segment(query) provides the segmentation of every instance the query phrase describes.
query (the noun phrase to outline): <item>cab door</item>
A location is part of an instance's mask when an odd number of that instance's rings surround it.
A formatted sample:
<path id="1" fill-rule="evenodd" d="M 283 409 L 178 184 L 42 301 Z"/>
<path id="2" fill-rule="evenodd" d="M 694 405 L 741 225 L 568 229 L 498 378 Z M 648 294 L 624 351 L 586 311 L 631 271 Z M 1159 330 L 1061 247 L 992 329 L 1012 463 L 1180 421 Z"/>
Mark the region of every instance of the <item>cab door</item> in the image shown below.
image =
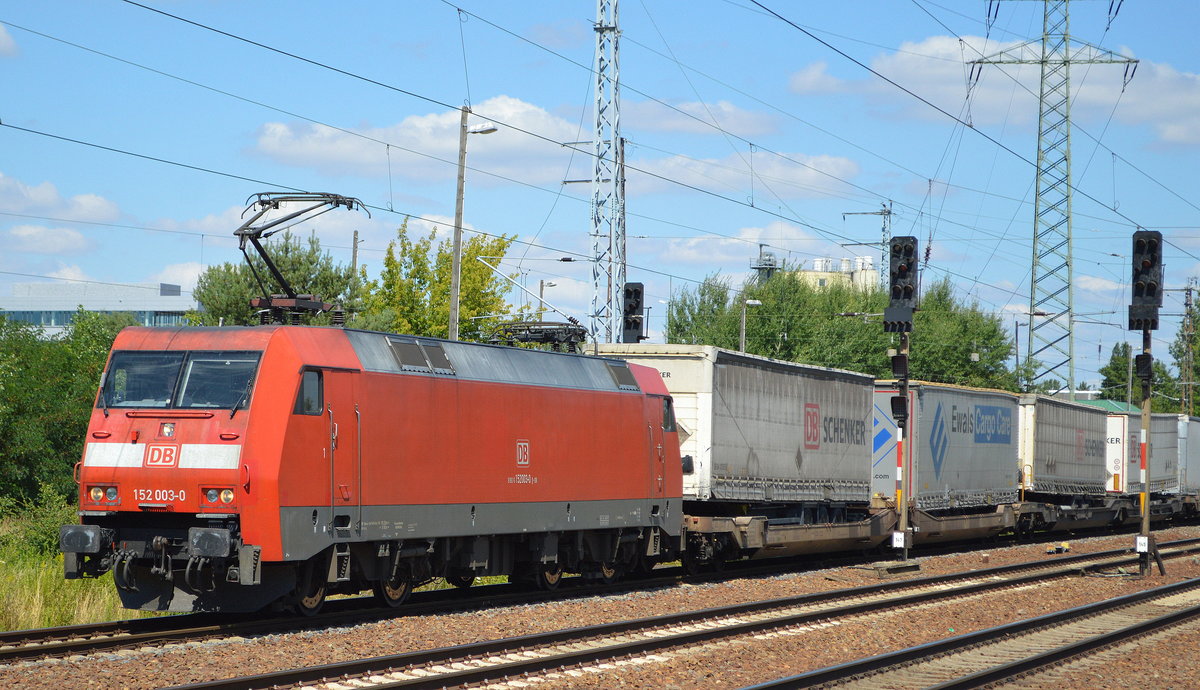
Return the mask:
<path id="1" fill-rule="evenodd" d="M 664 445 L 664 428 L 667 399 L 661 396 L 647 396 L 647 422 L 649 429 L 652 458 L 651 485 L 651 496 L 656 498 L 665 496 L 666 468 L 666 453 Z"/>
<path id="2" fill-rule="evenodd" d="M 361 496 L 361 412 L 358 402 L 360 372 L 348 370 L 326 370 L 325 375 L 325 414 L 328 434 L 326 439 L 329 459 L 328 480 L 330 492 L 331 535 L 336 540 L 350 539 L 360 534 L 362 513 Z"/>

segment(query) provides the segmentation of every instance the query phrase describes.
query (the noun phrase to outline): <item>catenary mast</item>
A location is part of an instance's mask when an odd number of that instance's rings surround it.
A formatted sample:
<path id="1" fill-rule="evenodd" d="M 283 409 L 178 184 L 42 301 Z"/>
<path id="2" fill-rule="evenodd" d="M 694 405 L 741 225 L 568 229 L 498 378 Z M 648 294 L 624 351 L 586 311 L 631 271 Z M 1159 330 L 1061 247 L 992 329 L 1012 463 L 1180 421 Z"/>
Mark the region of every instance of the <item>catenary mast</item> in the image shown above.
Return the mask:
<path id="1" fill-rule="evenodd" d="M 620 137 L 619 54 L 618 0 L 597 0 L 595 78 L 593 152 L 594 156 L 592 205 L 592 266 L 593 289 L 589 328 L 596 342 L 614 342 L 621 329 L 622 315 L 616 307 L 620 303 L 626 276 L 623 142 Z"/>
<path id="2" fill-rule="evenodd" d="M 1073 400 L 1075 387 L 1072 231 L 1072 208 L 1073 186 L 1071 172 L 1070 68 L 1074 64 L 1095 64 L 1114 63 L 1126 65 L 1125 84 L 1130 80 L 1137 61 L 1071 38 L 1069 28 L 1069 0 L 1044 0 L 1043 32 L 1040 39 L 1019 44 L 994 55 L 975 60 L 972 64 L 1035 64 L 1041 67 L 1037 161 L 1029 312 L 1030 334 L 1027 344 L 1027 357 L 1041 363 L 1030 382 L 1052 378 L 1062 382 Z"/>

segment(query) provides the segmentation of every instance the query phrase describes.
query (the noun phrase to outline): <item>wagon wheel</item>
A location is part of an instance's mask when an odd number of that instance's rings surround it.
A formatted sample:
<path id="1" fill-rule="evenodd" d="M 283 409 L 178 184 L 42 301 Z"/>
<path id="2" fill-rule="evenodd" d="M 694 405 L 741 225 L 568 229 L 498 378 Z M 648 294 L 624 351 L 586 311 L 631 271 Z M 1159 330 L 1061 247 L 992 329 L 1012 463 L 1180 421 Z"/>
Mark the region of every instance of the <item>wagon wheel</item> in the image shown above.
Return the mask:
<path id="1" fill-rule="evenodd" d="M 536 579 L 537 587 L 542 590 L 549 591 L 557 589 L 561 581 L 563 573 L 561 564 L 556 563 L 541 565 L 537 570 Z"/>
<path id="2" fill-rule="evenodd" d="M 388 580 L 376 581 L 373 586 L 375 598 L 385 605 L 393 608 L 401 606 L 408 598 L 412 591 L 412 582 L 399 574 Z"/>
<path id="3" fill-rule="evenodd" d="M 476 578 L 472 575 L 449 575 L 445 577 L 445 581 L 452 586 L 459 588 L 470 588 L 474 583 Z"/>
<path id="4" fill-rule="evenodd" d="M 617 566 L 610 562 L 603 562 L 600 566 L 597 572 L 599 577 L 603 584 L 610 585 L 616 582 L 620 577 L 621 573 Z"/>
<path id="5" fill-rule="evenodd" d="M 314 616 L 319 613 L 323 606 L 327 590 L 325 579 L 318 574 L 318 569 L 310 560 L 304 564 L 300 569 L 293 607 L 296 612 L 304 616 Z"/>

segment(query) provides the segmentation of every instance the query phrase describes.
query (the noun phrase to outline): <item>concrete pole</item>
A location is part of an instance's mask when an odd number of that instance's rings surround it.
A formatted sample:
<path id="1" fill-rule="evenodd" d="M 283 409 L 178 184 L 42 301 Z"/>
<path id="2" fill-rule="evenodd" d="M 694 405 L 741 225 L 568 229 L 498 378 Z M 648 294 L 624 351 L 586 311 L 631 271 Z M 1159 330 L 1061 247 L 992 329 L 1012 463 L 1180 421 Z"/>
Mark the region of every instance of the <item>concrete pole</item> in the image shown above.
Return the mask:
<path id="1" fill-rule="evenodd" d="M 457 178 L 457 187 L 454 231 L 452 247 L 452 271 L 450 291 L 449 326 L 448 339 L 459 340 L 459 313 L 462 249 L 462 226 L 465 172 L 465 162 L 467 135 L 467 121 L 470 110 L 464 106 L 460 108 L 461 113 Z"/>

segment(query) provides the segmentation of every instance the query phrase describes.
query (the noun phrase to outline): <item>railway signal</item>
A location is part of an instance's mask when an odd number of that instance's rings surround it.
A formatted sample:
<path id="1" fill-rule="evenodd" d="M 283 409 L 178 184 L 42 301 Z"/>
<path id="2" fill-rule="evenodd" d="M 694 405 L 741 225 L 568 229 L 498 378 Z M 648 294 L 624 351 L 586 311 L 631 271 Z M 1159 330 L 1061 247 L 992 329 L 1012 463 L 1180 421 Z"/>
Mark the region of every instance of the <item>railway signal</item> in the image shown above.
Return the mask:
<path id="1" fill-rule="evenodd" d="M 624 284 L 623 297 L 623 321 L 621 343 L 639 343 L 643 338 L 643 300 L 644 284 L 637 282 L 628 282 Z"/>
<path id="2" fill-rule="evenodd" d="M 1129 330 L 1142 330 L 1142 353 L 1135 357 L 1136 370 L 1142 384 L 1141 425 L 1139 446 L 1141 490 L 1140 496 L 1141 520 L 1140 534 L 1135 538 L 1135 551 L 1140 554 L 1140 571 L 1143 576 L 1149 572 L 1151 559 L 1156 561 L 1161 574 L 1165 575 L 1165 569 L 1159 555 L 1154 536 L 1150 534 L 1149 478 L 1148 465 L 1153 367 L 1150 331 L 1158 329 L 1159 309 L 1162 305 L 1162 290 L 1163 276 L 1161 232 L 1140 230 L 1133 233 L 1132 244 L 1132 298 L 1129 310 Z"/>
<path id="3" fill-rule="evenodd" d="M 911 499 L 906 494 L 911 488 L 911 464 L 905 456 L 905 435 L 909 414 L 908 406 L 909 384 L 909 334 L 913 329 L 913 316 L 917 303 L 918 268 L 917 261 L 917 238 L 913 236 L 898 236 L 891 239 L 889 256 L 889 303 L 884 312 L 884 332 L 900 334 L 900 352 L 891 356 L 893 375 L 896 379 L 897 395 L 891 398 L 891 411 L 897 425 L 896 508 L 899 515 L 897 529 L 893 534 L 892 545 L 901 551 L 903 562 L 908 565 L 908 550 L 911 544 L 908 504 Z"/>
<path id="4" fill-rule="evenodd" d="M 1163 275 L 1162 256 L 1162 237 L 1159 231 L 1136 231 L 1133 235 L 1132 274 L 1132 300 L 1129 310 L 1129 330 L 1157 330 L 1159 310 L 1163 303 L 1162 290 Z"/>
<path id="5" fill-rule="evenodd" d="M 884 313 L 884 332 L 907 332 L 912 330 L 913 313 L 916 307 L 917 297 L 917 238 L 913 236 L 899 236 L 892 238 L 890 246 L 889 275 L 890 294 L 889 304 Z"/>

